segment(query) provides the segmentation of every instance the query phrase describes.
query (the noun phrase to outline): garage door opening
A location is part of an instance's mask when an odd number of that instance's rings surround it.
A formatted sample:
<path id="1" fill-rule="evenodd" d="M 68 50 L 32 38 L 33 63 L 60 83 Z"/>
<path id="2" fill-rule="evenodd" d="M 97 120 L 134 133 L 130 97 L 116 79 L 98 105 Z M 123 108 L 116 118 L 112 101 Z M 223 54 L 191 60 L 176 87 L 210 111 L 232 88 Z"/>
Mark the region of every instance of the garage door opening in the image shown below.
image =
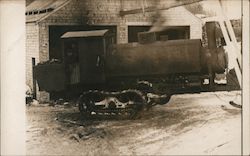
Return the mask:
<path id="1" fill-rule="evenodd" d="M 155 32 L 156 36 L 156 40 L 171 40 L 186 39 L 190 39 L 190 26 L 166 26 L 166 27 L 161 30 L 163 31 L 159 31 Z M 151 26 L 129 26 L 128 29 L 128 42 L 138 42 L 138 33 L 143 32 L 147 32 L 150 30 Z"/>

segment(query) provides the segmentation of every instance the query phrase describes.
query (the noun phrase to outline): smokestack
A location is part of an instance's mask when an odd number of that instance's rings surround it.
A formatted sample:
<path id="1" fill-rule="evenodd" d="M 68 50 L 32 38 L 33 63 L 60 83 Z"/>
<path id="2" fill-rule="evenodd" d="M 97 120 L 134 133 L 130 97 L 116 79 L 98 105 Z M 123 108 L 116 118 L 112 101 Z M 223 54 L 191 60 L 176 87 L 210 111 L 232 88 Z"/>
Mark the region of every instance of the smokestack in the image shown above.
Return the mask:
<path id="1" fill-rule="evenodd" d="M 224 46 L 225 44 L 224 37 L 220 27 L 218 23 L 219 22 L 206 22 L 206 30 L 208 42 L 208 48 L 210 49 L 217 48 L 217 45 Z"/>
<path id="2" fill-rule="evenodd" d="M 216 23 L 214 22 L 206 22 L 206 30 L 208 42 L 208 47 L 209 49 L 213 49 L 216 48 Z"/>

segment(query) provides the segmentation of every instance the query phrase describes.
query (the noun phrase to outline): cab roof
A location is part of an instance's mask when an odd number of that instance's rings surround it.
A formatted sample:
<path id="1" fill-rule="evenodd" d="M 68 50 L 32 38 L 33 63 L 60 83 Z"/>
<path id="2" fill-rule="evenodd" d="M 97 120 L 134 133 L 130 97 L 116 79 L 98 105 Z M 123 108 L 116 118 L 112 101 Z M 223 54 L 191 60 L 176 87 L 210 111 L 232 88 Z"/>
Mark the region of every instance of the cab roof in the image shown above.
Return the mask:
<path id="1" fill-rule="evenodd" d="M 109 30 L 105 29 L 103 30 L 99 30 L 83 31 L 77 31 L 67 32 L 62 35 L 61 38 L 65 39 L 66 38 L 77 38 L 92 37 L 100 37 L 105 35 L 108 31 Z"/>

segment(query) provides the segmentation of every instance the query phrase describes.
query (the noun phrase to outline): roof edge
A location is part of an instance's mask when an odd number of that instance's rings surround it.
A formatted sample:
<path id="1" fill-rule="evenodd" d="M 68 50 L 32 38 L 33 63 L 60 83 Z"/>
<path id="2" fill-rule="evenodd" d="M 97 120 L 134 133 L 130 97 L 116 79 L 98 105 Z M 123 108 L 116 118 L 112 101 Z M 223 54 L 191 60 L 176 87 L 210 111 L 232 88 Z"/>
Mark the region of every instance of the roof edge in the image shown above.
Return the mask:
<path id="1" fill-rule="evenodd" d="M 195 17 L 197 21 L 202 23 L 202 20 L 198 17 L 194 15 L 196 14 L 194 14 L 190 11 L 184 7 L 183 7 L 186 11 L 186 12 L 190 14 L 190 15 Z"/>
<path id="2" fill-rule="evenodd" d="M 37 24 L 44 20 L 50 16 L 58 11 L 63 7 L 65 6 L 72 1 L 74 0 L 69 0 L 67 1 L 58 7 L 54 10 L 48 14 L 42 17 L 36 21 Z"/>

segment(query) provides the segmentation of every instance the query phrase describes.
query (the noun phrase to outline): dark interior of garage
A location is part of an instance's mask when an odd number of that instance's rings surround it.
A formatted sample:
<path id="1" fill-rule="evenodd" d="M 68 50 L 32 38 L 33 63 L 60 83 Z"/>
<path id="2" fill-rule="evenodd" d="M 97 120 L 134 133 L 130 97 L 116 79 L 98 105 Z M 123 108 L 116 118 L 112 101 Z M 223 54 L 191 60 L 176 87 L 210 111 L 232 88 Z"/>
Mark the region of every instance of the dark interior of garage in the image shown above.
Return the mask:
<path id="1" fill-rule="evenodd" d="M 190 26 L 169 26 L 165 28 L 164 27 L 162 31 L 157 32 L 157 40 L 171 40 L 186 39 L 190 39 Z M 151 26 L 128 26 L 128 42 L 138 42 L 138 33 L 145 32 L 146 32 L 150 30 Z"/>

